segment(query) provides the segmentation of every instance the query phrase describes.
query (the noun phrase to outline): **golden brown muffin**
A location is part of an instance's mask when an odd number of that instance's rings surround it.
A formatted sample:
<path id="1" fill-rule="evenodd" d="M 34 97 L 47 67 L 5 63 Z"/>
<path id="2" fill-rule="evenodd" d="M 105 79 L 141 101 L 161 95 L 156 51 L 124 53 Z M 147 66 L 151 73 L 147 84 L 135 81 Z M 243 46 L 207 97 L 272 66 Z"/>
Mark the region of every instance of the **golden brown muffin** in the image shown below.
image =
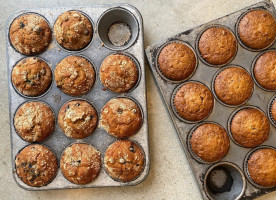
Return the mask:
<path id="1" fill-rule="evenodd" d="M 175 81 L 179 81 L 184 80 L 191 76 L 191 75 L 194 71 L 196 67 L 196 57 L 194 53 L 191 49 L 191 48 L 184 44 L 180 43 L 170 43 L 163 48 L 159 55 L 158 60 L 158 65 L 161 71 L 167 78 Z"/>
<path id="2" fill-rule="evenodd" d="M 64 104 L 59 111 L 58 120 L 59 125 L 64 133 L 67 137 L 77 139 L 81 139 L 87 137 L 93 133 L 97 126 L 98 121 L 98 117 L 97 112 L 93 106 L 89 103 L 83 100 L 74 100 Z"/>
<path id="3" fill-rule="evenodd" d="M 231 31 L 226 28 L 220 27 L 213 27 L 208 29 L 201 35 L 201 36 L 199 40 L 199 50 L 202 57 L 207 63 L 214 65 L 222 65 L 227 63 L 235 57 L 237 50 L 237 43 L 236 39 L 232 33 L 231 32 Z"/>
<path id="4" fill-rule="evenodd" d="M 51 135 L 51 134 L 54 130 L 55 126 L 55 119 L 54 114 L 51 108 L 47 105 L 41 102 L 36 101 L 34 102 L 29 102 L 25 103 L 21 106 L 20 106 L 15 115 L 14 120 L 14 126 L 16 130 L 16 131 L 21 138 L 28 142 L 40 142 L 44 140 Z"/>
<path id="5" fill-rule="evenodd" d="M 62 173 L 65 177 L 67 179 L 71 182 L 77 184 L 87 184 L 91 182 L 99 175 L 101 168 L 101 161 L 100 152 L 92 146 L 87 144 L 81 143 L 75 143 L 65 149 L 61 157 L 60 164 L 60 166 Z"/>
<path id="6" fill-rule="evenodd" d="M 186 120 L 191 121 L 197 121 L 202 120 L 208 116 L 211 112 L 213 108 L 214 104 L 214 101 L 213 96 L 209 89 L 204 85 L 200 83 L 194 82 L 190 82 L 183 84 L 183 85 L 177 92 L 174 98 L 174 104 L 177 112 L 180 116 Z"/>
<path id="7" fill-rule="evenodd" d="M 44 18 L 38 15 L 34 14 L 26 14 L 20 16 L 14 20 L 10 27 L 9 33 L 10 41 L 15 49 L 21 53 L 27 55 L 36 55 L 41 53 L 46 50 L 51 41 L 52 36 L 50 27 Z"/>
<path id="8" fill-rule="evenodd" d="M 107 102 L 103 108 L 102 107 L 101 115 L 100 126 L 104 129 L 111 135 L 119 138 L 123 138 L 128 137 L 136 133 L 140 128 L 142 124 L 142 114 L 140 109 L 137 104 L 133 101 L 127 98 L 114 98 Z"/>
<path id="9" fill-rule="evenodd" d="M 80 50 L 86 47 L 90 42 L 92 38 L 93 32 L 92 25 L 88 18 L 84 15 L 77 11 L 67 11 L 65 12 L 59 16 L 55 23 L 54 28 L 54 34 L 57 41 L 63 48 L 70 50 Z"/>
<path id="10" fill-rule="evenodd" d="M 30 145 L 26 147 L 21 151 L 17 155 L 15 159 L 15 169 L 18 176 L 26 185 L 38 187 L 48 185 L 55 177 L 58 169 L 58 163 L 57 159 L 55 155 L 51 150 L 46 147 L 42 145 L 34 144 L 35 145 Z"/>
<path id="11" fill-rule="evenodd" d="M 271 111 L 270 109 L 272 118 L 276 123 L 276 101 L 274 100 L 271 107 Z"/>
<path id="12" fill-rule="evenodd" d="M 203 124 L 196 128 L 196 129 L 192 134 L 192 136 L 190 142 L 192 150 L 198 157 L 205 161 L 210 162 L 214 162 L 219 160 L 223 158 L 227 153 L 229 149 L 230 143 L 229 137 L 228 136 L 224 128 L 217 124 L 209 123 L 205 123 L 207 124 Z"/>
<path id="13" fill-rule="evenodd" d="M 117 140 L 108 147 L 105 153 L 104 161 L 104 165 L 106 170 L 110 176 L 116 180 L 118 180 L 124 182 L 128 182 L 133 180 L 139 176 L 143 170 L 144 168 L 144 156 L 143 151 L 138 145 L 131 141 L 127 140 Z"/>
<path id="14" fill-rule="evenodd" d="M 276 22 L 274 18 L 269 12 L 262 10 L 253 10 L 246 14 L 240 21 L 238 28 L 239 36 L 242 42 L 248 47 L 254 49 L 262 49 L 267 47 L 271 45 L 275 39 L 276 35 Z"/>
<path id="15" fill-rule="evenodd" d="M 101 65 L 100 72 L 100 79 L 104 87 L 116 93 L 120 93 L 127 92 L 133 88 L 136 84 L 138 80 L 138 68 L 133 60 L 127 56 L 118 54 L 113 54 L 108 56 L 104 59 L 104 60 Z"/>
<path id="16" fill-rule="evenodd" d="M 47 63 L 40 59 L 35 57 L 30 57 L 22 60 L 16 64 L 12 71 L 12 82 L 15 87 L 18 91 L 24 95 L 33 97 L 41 95 L 46 92 L 49 88 L 51 84 L 52 80 L 52 73 L 50 68 Z"/>
<path id="17" fill-rule="evenodd" d="M 78 96 L 86 94 L 93 87 L 95 80 L 95 71 L 91 63 L 86 59 L 80 56 L 69 56 L 65 58 L 57 65 L 57 66 L 55 70 L 55 79 L 57 87 L 63 92 L 69 95 L 74 96 Z"/>
<path id="18" fill-rule="evenodd" d="M 251 96 L 253 92 L 253 85 L 254 87 L 253 81 L 250 75 L 245 69 L 238 67 L 231 67 L 224 69 L 219 73 L 215 79 L 215 82 L 214 87 L 217 97 L 223 102 L 230 105 L 238 105 L 242 104 L 248 100 Z"/>
<path id="19" fill-rule="evenodd" d="M 264 88 L 270 90 L 276 90 L 276 73 L 275 69 L 276 63 L 276 52 L 275 50 L 273 51 L 267 52 L 260 56 L 256 62 L 254 68 L 254 74 L 255 78 L 260 85 Z"/>
<path id="20" fill-rule="evenodd" d="M 247 108 L 239 111 L 235 114 L 231 122 L 231 131 L 233 138 L 236 142 L 237 143 L 245 147 L 254 147 L 259 145 L 265 141 L 268 137 L 270 129 L 270 125 L 268 120 L 266 116 L 263 112 L 258 109 L 254 108 Z"/>
<path id="21" fill-rule="evenodd" d="M 248 171 L 252 180 L 257 184 L 261 186 L 267 187 L 271 187 L 276 186 L 276 150 L 266 148 L 268 149 L 264 149 L 258 150 L 251 155 L 248 161 L 247 165 Z"/>

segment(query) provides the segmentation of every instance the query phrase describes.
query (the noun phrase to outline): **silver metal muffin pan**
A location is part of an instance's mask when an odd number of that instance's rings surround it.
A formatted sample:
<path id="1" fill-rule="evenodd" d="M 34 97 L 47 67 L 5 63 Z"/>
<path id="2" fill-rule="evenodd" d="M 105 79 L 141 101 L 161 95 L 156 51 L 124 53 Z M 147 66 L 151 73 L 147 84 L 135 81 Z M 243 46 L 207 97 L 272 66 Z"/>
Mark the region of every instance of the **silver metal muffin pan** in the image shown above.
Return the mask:
<path id="1" fill-rule="evenodd" d="M 224 26 L 228 28 L 234 33 L 236 33 L 237 23 L 241 16 L 246 12 L 253 9 L 264 9 L 276 16 L 276 12 L 273 4 L 270 0 L 266 0 L 210 22 L 186 31 L 180 33 L 150 46 L 146 47 L 146 54 L 151 71 L 163 97 L 182 145 L 184 151 L 189 162 L 202 195 L 203 199 L 253 199 L 257 197 L 276 190 L 276 187 L 270 188 L 264 188 L 254 185 L 247 179 L 243 170 L 243 163 L 247 153 L 252 149 L 243 147 L 236 145 L 230 138 L 230 148 L 228 154 L 220 161 L 216 163 L 204 163 L 200 162 L 192 156 L 188 149 L 188 136 L 190 132 L 199 122 L 193 123 L 180 119 L 175 113 L 171 100 L 174 93 L 182 82 L 176 82 L 163 78 L 159 71 L 157 62 L 160 51 L 164 45 L 174 41 L 186 42 L 194 49 L 197 49 L 198 38 L 206 28 L 213 26 Z M 210 193 L 206 184 L 206 180 L 209 170 L 213 169 L 216 165 L 224 165 L 233 170 L 233 177 L 239 174 L 234 180 L 232 188 L 229 192 L 217 193 Z M 204 84 L 211 90 L 212 86 L 212 81 L 217 72 L 224 68 L 211 66 L 202 61 L 198 51 L 196 50 L 196 54 L 198 58 L 198 66 L 196 71 L 192 77 L 188 81 L 198 81 Z M 215 98 L 214 107 L 212 113 L 202 122 L 214 122 L 219 124 L 225 128 L 229 135 L 227 127 L 230 115 L 238 108 L 242 107 L 242 105 L 233 107 L 222 104 Z M 240 66 L 244 68 L 250 73 L 254 59 L 263 51 L 252 51 L 242 46 L 238 40 L 238 36 L 234 35 L 237 39 L 238 51 L 234 59 L 225 66 Z M 259 107 L 270 118 L 269 103 L 275 92 L 267 91 L 259 87 L 254 80 L 254 90 L 250 100 L 243 105 L 246 106 L 250 105 Z M 274 121 L 270 119 L 270 129 L 269 138 L 261 145 L 266 145 L 276 147 L 276 130 Z M 276 48 L 276 43 L 273 43 L 268 49 Z M 254 78 L 251 73 L 252 80 Z M 239 171 L 242 173 L 235 173 Z M 212 90 L 214 96 L 214 91 Z"/>
<path id="2" fill-rule="evenodd" d="M 23 10 L 18 11 L 11 15 L 6 24 L 6 34 L 7 61 L 9 92 L 10 126 L 12 171 L 14 179 L 19 186 L 27 190 L 46 190 L 55 189 L 78 188 L 103 187 L 114 186 L 127 186 L 139 184 L 145 179 L 149 171 L 150 163 L 148 133 L 145 78 L 144 48 L 143 43 L 143 24 L 141 15 L 136 8 L 128 4 L 107 4 L 103 5 L 80 6 L 72 7 L 35 9 Z M 55 131 L 51 136 L 41 143 L 51 148 L 59 159 L 64 149 L 69 145 L 76 142 L 85 142 L 92 145 L 101 152 L 102 160 L 108 145 L 118 139 L 111 136 L 102 129 L 97 127 L 93 134 L 83 139 L 78 140 L 69 138 L 64 135 L 57 122 L 58 113 L 61 106 L 67 101 L 80 98 L 92 102 L 98 112 L 100 118 L 100 110 L 110 99 L 116 97 L 129 97 L 137 101 L 143 114 L 143 123 L 139 131 L 128 139 L 133 140 L 141 146 L 145 154 L 145 166 L 143 172 L 134 180 L 130 182 L 121 182 L 113 180 L 105 171 L 103 165 L 99 175 L 95 180 L 88 184 L 84 185 L 78 185 L 72 183 L 63 177 L 60 169 L 58 170 L 57 175 L 53 181 L 46 186 L 38 187 L 31 187 L 22 182 L 16 174 L 14 161 L 15 157 L 20 150 L 29 144 L 29 143 L 21 139 L 16 132 L 13 123 L 13 118 L 17 109 L 22 103 L 35 100 L 45 102 L 54 110 L 56 121 Z M 53 75 L 53 82 L 51 88 L 45 94 L 38 97 L 26 97 L 17 92 L 13 86 L 11 79 L 11 73 L 14 66 L 18 61 L 26 57 L 15 50 L 12 46 L 9 40 L 9 27 L 15 18 L 26 13 L 34 13 L 43 16 L 48 22 L 52 30 L 52 40 L 47 50 L 36 56 L 46 61 L 49 65 L 53 73 L 57 64 L 64 58 L 70 55 L 79 55 L 88 58 L 92 63 L 96 71 L 96 79 L 93 88 L 85 95 L 74 97 L 65 94 L 57 88 Z M 112 53 L 127 54 L 134 58 L 138 65 L 139 79 L 137 84 L 134 89 L 126 93 L 120 94 L 111 92 L 105 89 L 100 81 L 99 74 L 99 69 L 104 58 Z M 92 40 L 87 47 L 79 51 L 71 51 L 64 49 L 58 45 L 54 38 L 53 29 L 54 24 L 59 15 L 68 10 L 76 10 L 81 12 L 88 16 L 92 23 L 93 27 L 93 35 Z M 117 20 L 127 23 L 132 30 L 132 36 L 129 42 L 123 46 L 114 48 L 109 45 L 107 41 L 101 38 L 101 34 L 108 34 L 100 28 L 106 25 L 101 23 L 110 22 L 111 25 Z M 114 14 L 106 16 L 110 11 Z M 106 19 L 102 22 L 102 18 Z"/>

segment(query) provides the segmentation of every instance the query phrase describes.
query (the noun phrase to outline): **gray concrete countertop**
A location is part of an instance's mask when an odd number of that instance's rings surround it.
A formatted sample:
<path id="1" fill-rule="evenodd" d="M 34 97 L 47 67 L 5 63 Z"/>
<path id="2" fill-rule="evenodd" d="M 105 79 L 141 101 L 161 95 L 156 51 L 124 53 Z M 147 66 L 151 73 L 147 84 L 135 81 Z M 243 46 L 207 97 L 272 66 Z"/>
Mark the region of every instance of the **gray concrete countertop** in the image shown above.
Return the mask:
<path id="1" fill-rule="evenodd" d="M 147 93 L 151 159 L 151 170 L 146 180 L 142 183 L 136 186 L 129 187 L 81 189 L 30 192 L 22 189 L 17 186 L 12 177 L 11 169 L 9 123 L 8 97 L 6 63 L 5 36 L 5 24 L 8 17 L 15 11 L 20 9 L 78 5 L 85 5 L 107 3 L 125 2 L 133 5 L 139 9 L 143 17 L 144 23 L 144 29 L 145 47 L 160 40 L 175 34 L 231 13 L 250 5 L 259 2 L 259 0 L 191 0 L 178 0 L 172 1 L 158 0 L 145 1 L 97 0 L 0 0 L 1 15 L 0 22 L 0 83 L 2 87 L 0 87 L 0 144 L 1 148 L 0 155 L 0 199 L 7 200 L 12 199 L 16 200 L 25 199 L 88 199 L 121 200 L 125 199 L 138 200 L 144 199 L 157 200 L 185 199 L 189 200 L 202 199 L 183 151 L 176 132 L 150 72 L 148 66 L 146 70 L 147 80 Z M 260 197 L 259 200 L 271 200 L 276 199 L 276 192 Z M 276 0 L 272 1 L 276 6 Z"/>

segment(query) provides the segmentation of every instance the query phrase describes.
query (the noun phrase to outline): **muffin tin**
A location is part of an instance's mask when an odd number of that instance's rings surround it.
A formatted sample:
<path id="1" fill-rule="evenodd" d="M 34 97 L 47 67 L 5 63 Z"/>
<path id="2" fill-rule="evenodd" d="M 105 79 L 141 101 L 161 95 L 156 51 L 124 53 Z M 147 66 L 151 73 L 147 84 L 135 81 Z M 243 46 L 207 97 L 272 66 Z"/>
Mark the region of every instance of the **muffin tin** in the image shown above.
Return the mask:
<path id="1" fill-rule="evenodd" d="M 276 130 L 275 122 L 271 119 L 270 108 L 270 104 L 276 97 L 274 92 L 264 90 L 254 83 L 254 90 L 250 99 L 242 105 L 234 106 L 229 106 L 221 103 L 215 98 L 214 107 L 212 113 L 205 119 L 200 121 L 194 122 L 187 121 L 179 118 L 175 111 L 172 100 L 175 91 L 184 83 L 172 81 L 163 77 L 158 68 L 158 56 L 164 45 L 174 41 L 184 42 L 189 44 L 194 50 L 198 58 L 198 66 L 195 73 L 190 79 L 184 81 L 194 81 L 203 83 L 210 89 L 215 97 L 212 87 L 213 80 L 219 70 L 223 70 L 225 66 L 240 66 L 246 69 L 250 73 L 253 78 L 251 69 L 255 59 L 261 52 L 276 48 L 276 43 L 265 50 L 256 51 L 252 51 L 248 48 L 244 48 L 238 38 L 236 30 L 239 19 L 246 12 L 253 9 L 264 9 L 276 16 L 276 12 L 273 4 L 270 0 L 266 0 L 205 24 L 183 32 L 159 42 L 159 43 L 151 45 L 146 48 L 146 53 L 152 73 L 163 97 L 177 132 L 183 148 L 202 194 L 203 199 L 252 199 L 262 195 L 276 190 L 276 187 L 270 188 L 263 188 L 252 184 L 243 167 L 243 163 L 246 162 L 246 155 L 252 149 L 243 147 L 236 145 L 230 138 L 230 148 L 228 154 L 220 161 L 216 163 L 204 163 L 194 158 L 189 150 L 189 137 L 193 128 L 197 126 L 199 122 L 211 122 L 221 124 L 229 134 L 227 127 L 230 116 L 235 110 L 244 106 L 255 106 L 263 110 L 270 120 L 270 131 L 269 138 L 261 145 L 267 145 L 275 148 L 276 138 Z M 219 67 L 212 66 L 203 61 L 197 49 L 198 40 L 203 31 L 214 26 L 216 27 L 221 26 L 228 27 L 237 39 L 238 51 L 235 58 L 228 64 Z M 234 180 L 230 192 L 214 193 L 209 190 L 206 180 L 209 173 L 217 166 L 223 165 L 230 173 Z"/>
<path id="2" fill-rule="evenodd" d="M 9 89 L 10 126 L 11 144 L 11 154 L 14 178 L 17 184 L 24 189 L 29 190 L 43 190 L 73 188 L 105 187 L 110 186 L 126 186 L 139 184 L 145 179 L 149 171 L 149 151 L 146 96 L 144 58 L 143 35 L 143 27 L 142 18 L 138 10 L 133 6 L 126 4 L 108 4 L 104 5 L 95 5 L 83 7 L 79 6 L 75 7 L 20 10 L 13 14 L 8 20 L 6 25 L 7 53 L 8 60 L 7 62 Z M 55 41 L 53 33 L 51 43 L 46 51 L 36 56 L 46 61 L 53 71 L 58 63 L 64 58 L 70 55 L 78 55 L 87 58 L 94 66 L 96 73 L 96 79 L 93 87 L 87 94 L 80 96 L 74 97 L 64 94 L 61 90 L 57 88 L 53 74 L 52 85 L 46 93 L 37 97 L 30 97 L 20 94 L 13 86 L 11 79 L 11 73 L 13 68 L 18 61 L 26 57 L 14 49 L 9 40 L 9 28 L 14 19 L 22 14 L 31 13 L 39 14 L 46 19 L 52 30 L 55 22 L 59 15 L 68 10 L 77 10 L 86 15 L 92 23 L 93 27 L 93 36 L 91 41 L 88 46 L 79 51 L 70 51 L 63 48 Z M 101 152 L 102 164 L 102 168 L 98 177 L 90 183 L 85 185 L 81 185 L 73 184 L 64 177 L 59 169 L 55 178 L 52 182 L 45 186 L 39 187 L 31 187 L 22 182 L 16 174 L 14 160 L 17 153 L 29 143 L 21 139 L 16 132 L 13 123 L 14 116 L 18 107 L 28 101 L 42 101 L 49 105 L 54 111 L 56 120 L 55 131 L 51 136 L 41 143 L 52 149 L 59 159 L 64 149 L 69 145 L 76 142 L 82 142 L 90 144 Z M 98 112 L 100 118 L 100 111 L 105 104 L 114 97 L 128 97 L 138 102 L 143 116 L 143 122 L 139 131 L 134 135 L 128 138 L 141 146 L 145 155 L 145 164 L 144 169 L 136 179 L 130 182 L 124 182 L 116 181 L 109 176 L 104 169 L 103 162 L 103 158 L 108 145 L 118 139 L 111 136 L 103 129 L 97 127 L 93 134 L 83 139 L 76 140 L 66 137 L 63 133 L 57 122 L 58 112 L 62 105 L 68 101 L 75 99 L 82 99 L 92 103 Z M 100 81 L 99 74 L 99 69 L 104 58 L 109 55 L 115 53 L 128 55 L 134 59 L 139 71 L 139 79 L 135 87 L 129 92 L 120 94 L 111 92 L 103 87 Z M 132 35 L 129 42 L 120 47 L 112 46 L 106 37 L 108 29 L 104 29 L 107 23 L 112 24 L 118 21 L 123 22 L 128 24 L 131 30 Z"/>

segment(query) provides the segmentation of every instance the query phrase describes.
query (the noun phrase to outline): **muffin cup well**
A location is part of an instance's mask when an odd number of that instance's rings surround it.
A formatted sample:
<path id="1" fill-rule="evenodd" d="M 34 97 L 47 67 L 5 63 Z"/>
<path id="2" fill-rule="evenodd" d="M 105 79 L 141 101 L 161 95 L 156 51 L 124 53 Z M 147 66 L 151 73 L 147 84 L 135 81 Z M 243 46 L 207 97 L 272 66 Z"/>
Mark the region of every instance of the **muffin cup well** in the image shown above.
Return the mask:
<path id="1" fill-rule="evenodd" d="M 272 106 L 276 99 L 276 94 L 272 96 L 268 104 L 267 109 L 268 117 L 269 119 L 271 124 L 276 128 L 276 121 L 273 119 L 271 110 Z"/>

